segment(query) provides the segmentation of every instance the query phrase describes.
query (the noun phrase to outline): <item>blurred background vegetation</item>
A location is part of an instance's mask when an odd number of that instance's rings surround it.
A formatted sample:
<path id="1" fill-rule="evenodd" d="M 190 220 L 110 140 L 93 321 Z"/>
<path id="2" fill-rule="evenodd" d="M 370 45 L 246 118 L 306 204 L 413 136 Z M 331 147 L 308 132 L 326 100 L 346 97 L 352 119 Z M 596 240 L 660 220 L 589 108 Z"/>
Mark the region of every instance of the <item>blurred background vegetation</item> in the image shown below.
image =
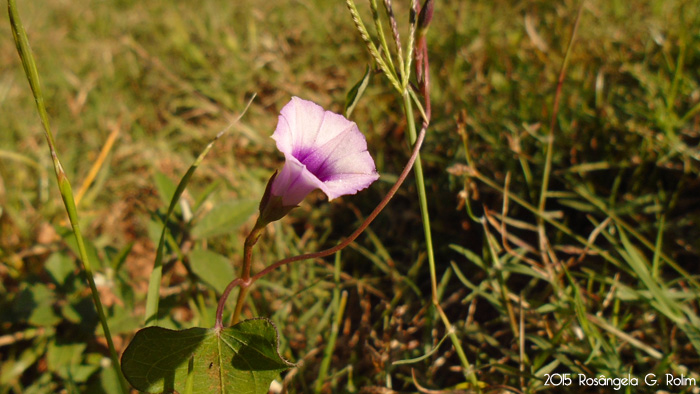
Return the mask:
<path id="1" fill-rule="evenodd" d="M 700 328 L 698 316 L 700 108 L 700 9 L 693 0 L 585 1 L 557 112 L 546 211 L 538 211 L 557 81 L 579 7 L 578 1 L 437 1 L 428 41 L 431 62 L 433 120 L 423 151 L 442 304 L 485 391 L 533 392 L 543 388 L 545 372 L 616 376 L 672 373 L 699 378 Z M 361 78 L 370 60 L 343 2 L 319 0 L 275 1 L 45 1 L 18 4 L 37 62 L 62 162 L 75 190 L 86 187 L 79 204 L 83 230 L 99 268 L 97 280 L 119 351 L 143 324 L 145 293 L 164 212 L 178 180 L 210 139 L 239 115 L 254 92 L 258 95 L 241 122 L 217 144 L 193 178 L 171 225 L 163 284 L 160 325 L 173 328 L 213 325 L 216 295 L 237 272 L 243 240 L 268 177 L 283 161 L 270 138 L 280 109 L 294 94 L 341 113 L 347 91 Z M 294 264 L 269 275 L 252 289 L 246 316 L 269 316 L 280 329 L 283 356 L 301 364 L 278 380 L 290 392 L 414 392 L 421 389 L 468 390 L 463 371 L 443 327 L 431 306 L 424 242 L 415 190 L 411 178 L 366 234 L 342 254 L 338 270 L 331 259 Z M 53 177 L 51 160 L 5 15 L 0 26 L 0 224 L 0 393 L 116 392 L 116 385 L 87 286 L 78 267 L 74 243 Z M 408 157 L 402 108 L 383 78 L 376 74 L 352 117 L 365 134 L 382 179 L 365 192 L 329 203 L 318 193 L 267 232 L 256 250 L 255 271 L 279 258 L 332 245 L 351 232 L 388 189 Z M 407 34 L 408 2 L 393 2 L 403 34 Z M 333 319 L 341 315 L 335 352 L 326 352 Z M 340 310 L 337 290 L 347 290 L 347 308 Z M 433 351 L 429 356 L 411 364 L 393 364 Z M 319 366 L 330 359 L 327 373 Z"/>

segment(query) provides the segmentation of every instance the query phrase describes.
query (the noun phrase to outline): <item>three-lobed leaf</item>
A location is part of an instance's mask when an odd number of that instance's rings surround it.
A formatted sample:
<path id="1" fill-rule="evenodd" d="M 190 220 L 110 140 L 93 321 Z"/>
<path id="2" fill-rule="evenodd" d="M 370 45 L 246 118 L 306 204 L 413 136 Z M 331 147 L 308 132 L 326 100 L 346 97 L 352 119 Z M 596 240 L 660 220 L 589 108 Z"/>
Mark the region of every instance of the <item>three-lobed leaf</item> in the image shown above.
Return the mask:
<path id="1" fill-rule="evenodd" d="M 178 331 L 157 327 L 150 327 L 140 330 L 124 352 L 122 359 L 122 370 L 128 381 L 138 390 L 149 393 L 188 392 L 206 394 L 232 393 L 241 394 L 267 394 L 273 379 L 281 372 L 293 366 L 278 354 L 278 334 L 274 325 L 268 319 L 250 319 L 242 322 L 232 327 L 221 329 L 192 328 Z M 186 391 L 188 379 L 192 382 L 191 391 Z"/>

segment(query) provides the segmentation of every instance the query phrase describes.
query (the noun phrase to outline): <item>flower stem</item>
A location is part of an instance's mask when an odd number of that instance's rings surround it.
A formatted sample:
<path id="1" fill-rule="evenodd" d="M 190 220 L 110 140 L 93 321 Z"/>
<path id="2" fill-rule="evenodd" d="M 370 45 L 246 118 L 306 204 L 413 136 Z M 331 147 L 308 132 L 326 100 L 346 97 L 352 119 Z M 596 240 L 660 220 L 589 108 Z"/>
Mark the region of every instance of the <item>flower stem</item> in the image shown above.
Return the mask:
<path id="1" fill-rule="evenodd" d="M 416 182 L 423 225 L 426 241 L 426 246 L 430 270 L 431 284 L 431 288 L 433 296 L 433 303 L 437 303 L 437 290 L 435 264 L 430 223 L 423 171 L 419 152 L 417 158 L 415 165 L 415 170 L 414 175 Z M 402 97 L 408 125 L 408 135 L 411 144 L 415 143 L 417 137 L 412 105 L 407 90 Z"/>
<path id="2" fill-rule="evenodd" d="M 234 313 L 232 316 L 231 325 L 236 324 L 238 321 L 248 292 L 248 288 L 253 283 L 250 279 L 250 275 L 252 256 L 252 249 L 259 239 L 266 224 L 262 222 L 259 217 L 254 227 L 246 238 L 244 244 L 244 258 L 240 277 L 231 281 L 222 294 L 219 300 L 216 313 L 215 329 L 223 329 L 223 312 L 225 304 L 233 288 L 237 286 L 241 287 L 238 297 Z"/>
<path id="3" fill-rule="evenodd" d="M 234 325 L 238 323 L 240 319 L 240 315 L 242 311 L 242 308 L 246 299 L 249 287 L 247 286 L 241 286 L 240 292 L 239 292 L 234 313 L 232 316 L 230 325 Z"/>
<path id="4" fill-rule="evenodd" d="M 234 313 L 231 320 L 231 325 L 235 324 L 239 321 L 242 310 L 248 291 L 250 283 L 250 275 L 252 255 L 252 249 L 262 234 L 266 223 L 262 223 L 259 218 L 254 227 L 246 238 L 244 245 L 244 258 L 240 277 L 241 283 L 241 289 L 238 296 Z M 220 305 L 226 302 L 226 297 L 221 296 Z M 219 321 L 220 317 L 217 312 L 217 324 Z"/>

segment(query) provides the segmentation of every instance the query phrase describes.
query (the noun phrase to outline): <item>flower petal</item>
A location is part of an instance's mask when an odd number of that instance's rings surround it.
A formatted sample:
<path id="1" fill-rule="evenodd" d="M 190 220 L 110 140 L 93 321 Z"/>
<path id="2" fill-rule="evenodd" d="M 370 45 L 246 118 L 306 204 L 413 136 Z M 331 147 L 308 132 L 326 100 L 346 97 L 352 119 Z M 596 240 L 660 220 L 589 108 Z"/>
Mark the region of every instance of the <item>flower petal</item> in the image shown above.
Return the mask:
<path id="1" fill-rule="evenodd" d="M 293 97 L 289 103 L 283 107 L 280 114 L 277 128 L 273 134 L 272 138 L 277 142 L 277 147 L 281 152 L 293 154 L 296 156 L 299 150 L 308 145 L 313 144 L 320 128 L 324 115 L 324 109 L 313 102 Z"/>
<path id="2" fill-rule="evenodd" d="M 277 143 L 278 149 L 284 153 L 291 153 L 301 161 L 317 147 L 324 144 L 349 128 L 358 126 L 342 116 L 329 111 L 325 111 L 321 106 L 310 101 L 301 99 L 294 96 L 289 103 L 282 108 L 277 128 L 272 137 Z"/>
<path id="3" fill-rule="evenodd" d="M 379 178 L 379 174 L 373 173 L 375 174 L 343 174 L 325 182 L 324 183 L 323 191 L 328 196 L 329 200 L 345 195 L 355 194 L 359 191 L 364 189 Z"/>
<path id="4" fill-rule="evenodd" d="M 273 195 L 282 196 L 284 206 L 296 206 L 312 191 L 323 187 L 323 183 L 302 164 L 295 157 L 287 156 L 284 167 L 274 180 L 272 185 L 271 192 Z"/>
<path id="5" fill-rule="evenodd" d="M 374 164 L 367 150 L 366 142 L 356 125 L 352 124 L 352 126 L 328 141 L 324 144 L 317 147 L 305 157 L 302 161 L 317 177 L 323 181 L 333 173 L 334 164 L 344 158 L 351 155 L 362 154 L 364 160 L 361 160 L 356 163 L 349 163 L 352 167 L 352 172 L 369 172 L 375 172 Z M 364 164 L 370 164 L 361 170 L 354 167 Z"/>
<path id="6" fill-rule="evenodd" d="M 284 204 L 296 205 L 312 190 L 319 188 L 331 199 L 347 194 L 353 194 L 366 187 L 379 178 L 373 159 L 367 150 L 366 140 L 355 123 L 338 114 L 325 110 L 313 102 L 295 97 L 282 109 L 276 129 L 272 137 L 276 142 L 278 149 L 285 154 L 285 166 L 273 183 L 271 191 L 273 195 L 282 196 Z"/>

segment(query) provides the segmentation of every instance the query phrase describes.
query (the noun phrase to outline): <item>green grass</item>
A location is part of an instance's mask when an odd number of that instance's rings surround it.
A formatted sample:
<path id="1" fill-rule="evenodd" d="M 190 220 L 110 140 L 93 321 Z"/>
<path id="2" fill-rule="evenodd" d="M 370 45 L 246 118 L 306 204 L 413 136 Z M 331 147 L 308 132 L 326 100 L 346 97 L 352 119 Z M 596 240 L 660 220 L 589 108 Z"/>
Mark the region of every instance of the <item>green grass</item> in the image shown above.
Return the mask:
<path id="1" fill-rule="evenodd" d="M 485 393 L 506 385 L 526 393 L 543 390 L 545 372 L 615 377 L 671 374 L 699 378 L 698 312 L 699 206 L 697 200 L 700 122 L 700 12 L 694 2 L 653 0 L 642 4 L 586 2 L 569 60 L 553 133 L 552 168 L 544 214 L 538 210 L 557 81 L 579 6 L 574 2 L 437 2 L 428 41 L 431 64 L 433 117 L 422 155 L 435 252 L 438 295 Z M 194 175 L 171 224 L 166 249 L 159 324 L 175 328 L 213 325 L 217 287 L 205 281 L 197 257 L 203 249 L 226 257 L 238 273 L 244 238 L 254 218 L 221 234 L 207 235 L 201 224 L 208 212 L 227 203 L 260 199 L 267 178 L 283 162 L 270 138 L 280 109 L 295 94 L 340 112 L 347 92 L 362 76 L 370 58 L 342 1 L 83 2 L 20 2 L 19 7 L 36 59 L 59 154 L 75 191 L 80 187 L 113 129 L 119 137 L 77 209 L 118 351 L 123 349 L 144 320 L 146 288 L 164 215 L 175 185 L 209 141 L 244 109 L 253 92 L 258 95 L 241 122 L 216 144 Z M 470 388 L 438 314 L 430 306 L 429 270 L 415 182 L 410 178 L 387 208 L 335 265 L 332 259 L 289 264 L 254 285 L 243 316 L 269 316 L 280 328 L 283 356 L 302 365 L 279 378 L 290 392 L 418 392 L 417 384 L 430 389 L 454 390 Z M 4 119 L 0 142 L 0 392 L 116 392 L 116 379 L 105 365 L 107 348 L 77 260 L 40 123 L 5 18 L 0 31 L 0 119 Z M 376 73 L 352 116 L 365 134 L 382 179 L 367 191 L 329 204 L 316 193 L 284 220 L 271 226 L 256 247 L 253 272 L 278 259 L 331 246 L 350 233 L 378 202 L 408 158 L 403 108 L 386 79 Z M 628 392 L 690 392 L 692 387 L 665 388 L 665 380 L 659 387 L 633 387 Z M 407 34 L 407 3 L 394 1 L 404 41 Z M 369 30 L 374 34 L 368 4 L 357 2 Z M 429 354 L 411 365 L 392 363 Z M 536 230 L 542 222 L 546 243 Z M 335 340 L 333 353 L 325 346 Z"/>

